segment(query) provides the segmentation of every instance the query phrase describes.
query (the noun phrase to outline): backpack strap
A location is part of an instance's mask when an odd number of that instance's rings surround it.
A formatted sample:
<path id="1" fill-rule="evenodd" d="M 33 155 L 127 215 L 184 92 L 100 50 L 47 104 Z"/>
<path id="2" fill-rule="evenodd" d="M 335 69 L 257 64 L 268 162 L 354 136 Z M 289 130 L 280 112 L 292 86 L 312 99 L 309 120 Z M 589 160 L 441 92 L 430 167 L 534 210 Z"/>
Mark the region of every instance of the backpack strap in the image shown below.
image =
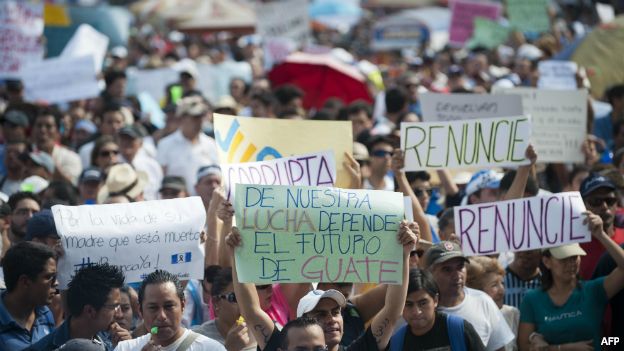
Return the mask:
<path id="1" fill-rule="evenodd" d="M 199 336 L 199 334 L 195 332 L 191 331 L 190 332 L 176 350 L 177 351 L 186 351 L 191 345 Z"/>
<path id="2" fill-rule="evenodd" d="M 392 336 L 390 340 L 390 351 L 401 351 L 403 348 L 404 340 L 408 325 L 404 325 L 395 332 Z"/>
<path id="3" fill-rule="evenodd" d="M 464 321 L 461 317 L 451 314 L 447 314 L 447 323 L 448 335 L 452 351 L 465 351 L 467 350 L 465 342 L 464 333 Z"/>

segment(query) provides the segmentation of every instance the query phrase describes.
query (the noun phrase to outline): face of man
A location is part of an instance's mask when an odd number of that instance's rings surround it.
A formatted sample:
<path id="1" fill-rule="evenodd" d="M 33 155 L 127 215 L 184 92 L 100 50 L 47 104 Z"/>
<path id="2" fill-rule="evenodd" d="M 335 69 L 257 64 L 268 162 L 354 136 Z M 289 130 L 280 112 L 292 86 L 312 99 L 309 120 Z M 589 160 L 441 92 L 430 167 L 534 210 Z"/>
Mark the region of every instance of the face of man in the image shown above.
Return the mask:
<path id="1" fill-rule="evenodd" d="M 123 134 L 119 136 L 119 143 L 120 151 L 126 160 L 133 160 L 136 155 L 140 149 L 142 145 L 142 140 L 139 138 L 134 138 L 127 135 Z"/>
<path id="2" fill-rule="evenodd" d="M 603 227 L 606 232 L 613 227 L 615 213 L 617 205 L 617 198 L 614 191 L 608 188 L 599 188 L 587 195 L 584 199 L 585 204 L 588 210 L 600 216 L 603 221 Z"/>
<path id="3" fill-rule="evenodd" d="M 324 337 L 323 330 L 317 325 L 311 325 L 304 328 L 293 327 L 289 329 L 286 336 L 287 340 L 288 350 L 293 350 L 295 351 L 304 350 L 308 351 L 325 349 L 326 343 Z M 287 351 L 280 348 L 278 349 L 282 351 Z"/>
<path id="4" fill-rule="evenodd" d="M 264 105 L 264 103 L 258 99 L 251 99 L 250 102 L 250 106 L 252 114 L 252 116 L 257 117 L 272 117 L 273 113 L 271 108 Z"/>
<path id="5" fill-rule="evenodd" d="M 51 143 L 55 142 L 58 138 L 58 127 L 54 118 L 52 115 L 43 115 L 37 117 L 34 124 L 32 133 L 35 143 L 39 145 Z"/>
<path id="6" fill-rule="evenodd" d="M 377 143 L 372 147 L 370 155 L 371 157 L 370 166 L 371 164 L 371 170 L 373 174 L 386 174 L 390 168 L 391 164 L 391 160 L 392 154 L 393 149 L 391 145 L 384 143 Z"/>
<path id="7" fill-rule="evenodd" d="M 458 295 L 464 287 L 466 279 L 466 272 L 465 261 L 463 258 L 457 257 L 434 265 L 431 271 L 434 278 L 439 287 L 441 296 L 450 295 Z"/>
<path id="8" fill-rule="evenodd" d="M 89 199 L 97 199 L 97 195 L 100 189 L 103 184 L 99 181 L 95 180 L 88 180 L 86 181 L 80 182 L 79 187 L 79 191 L 82 201 L 85 201 Z"/>
<path id="9" fill-rule="evenodd" d="M 115 321 L 123 328 L 127 330 L 132 330 L 133 314 L 130 297 L 127 293 L 121 293 L 120 298 L 120 305 L 121 313 L 115 316 Z"/>
<path id="10" fill-rule="evenodd" d="M 11 221 L 11 230 L 13 234 L 23 239 L 26 231 L 27 222 L 35 213 L 40 211 L 40 207 L 37 202 L 29 198 L 25 198 L 18 202 L 16 208 L 12 210 Z"/>
<path id="11" fill-rule="evenodd" d="M 365 111 L 359 111 L 359 112 L 352 114 L 348 116 L 352 123 L 352 127 L 353 137 L 356 138 L 359 134 L 368 129 L 372 128 L 372 121 L 368 116 Z"/>
<path id="12" fill-rule="evenodd" d="M 141 307 L 142 314 L 146 328 L 150 331 L 152 327 L 158 327 L 158 333 L 152 336 L 152 340 L 163 346 L 168 346 L 180 337 L 184 331 L 181 327 L 182 316 L 185 304 L 177 295 L 175 285 L 171 282 L 159 284 L 150 284 L 146 286 L 144 297 Z"/>
<path id="13" fill-rule="evenodd" d="M 26 138 L 26 128 L 22 126 L 6 121 L 2 125 L 2 133 L 5 141 L 22 140 Z"/>
<path id="14" fill-rule="evenodd" d="M 533 271 L 537 269 L 541 260 L 542 256 L 541 250 L 531 250 L 525 251 L 515 252 L 514 257 L 514 266 L 517 266 L 528 272 Z"/>
<path id="15" fill-rule="evenodd" d="M 31 296 L 33 304 L 34 303 L 38 306 L 43 306 L 50 303 L 55 295 L 58 284 L 56 277 L 57 272 L 56 265 L 56 261 L 51 257 L 46 263 L 41 271 L 33 281 L 32 279 L 28 291 Z"/>
<path id="16" fill-rule="evenodd" d="M 103 135 L 113 135 L 117 133 L 123 126 L 124 118 L 123 114 L 119 111 L 108 111 L 103 114 L 102 118 L 102 122 L 100 126 L 100 130 Z"/>
<path id="17" fill-rule="evenodd" d="M 317 320 L 323 330 L 326 344 L 330 348 L 340 343 L 343 335 L 343 319 L 341 313 L 341 308 L 335 300 L 328 298 L 322 298 L 313 310 L 307 313 L 306 315 Z"/>
<path id="18" fill-rule="evenodd" d="M 115 319 L 121 316 L 121 310 L 120 306 L 121 300 L 120 288 L 113 288 L 109 293 L 107 299 L 105 303 L 95 314 L 93 321 L 93 327 L 99 331 L 103 331 L 108 329 Z"/>
<path id="19" fill-rule="evenodd" d="M 212 197 L 213 191 L 218 188 L 221 184 L 221 177 L 218 175 L 207 175 L 202 177 L 195 186 L 196 193 L 200 196 L 205 203 L 208 203 Z"/>
<path id="20" fill-rule="evenodd" d="M 431 196 L 431 185 L 429 181 L 417 179 L 411 184 L 422 208 L 426 210 L 429 204 Z"/>
<path id="21" fill-rule="evenodd" d="M 6 168 L 11 170 L 18 171 L 23 170 L 25 166 L 23 161 L 19 157 L 24 153 L 26 149 L 26 143 L 13 143 L 11 144 L 7 144 L 5 148 L 5 155 L 4 159 Z"/>
<path id="22" fill-rule="evenodd" d="M 125 78 L 118 78 L 113 81 L 106 89 L 111 96 L 118 98 L 122 98 L 124 97 L 126 92 L 127 82 Z"/>

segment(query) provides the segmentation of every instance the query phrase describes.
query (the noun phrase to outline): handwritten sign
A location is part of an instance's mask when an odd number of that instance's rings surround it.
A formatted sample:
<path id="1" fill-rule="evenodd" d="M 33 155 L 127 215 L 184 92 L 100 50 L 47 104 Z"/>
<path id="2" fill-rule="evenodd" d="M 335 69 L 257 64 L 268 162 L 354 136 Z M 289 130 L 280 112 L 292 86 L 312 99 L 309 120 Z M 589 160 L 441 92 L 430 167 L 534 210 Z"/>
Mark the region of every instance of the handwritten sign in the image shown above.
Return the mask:
<path id="1" fill-rule="evenodd" d="M 537 84 L 538 88 L 560 89 L 569 90 L 576 90 L 577 88 L 576 74 L 578 67 L 576 63 L 572 61 L 563 61 L 548 60 L 538 62 L 539 79 Z"/>
<path id="2" fill-rule="evenodd" d="M 341 187 L 348 187 L 350 178 L 343 166 L 345 152 L 352 153 L 352 127 L 349 121 L 282 120 L 278 119 L 237 117 L 218 114 L 214 114 L 215 139 L 217 143 L 217 150 L 221 164 L 253 162 L 298 155 L 313 153 L 328 149 L 333 151 L 336 158 L 337 172 L 336 186 Z"/>
<path id="3" fill-rule="evenodd" d="M 228 164 L 222 165 L 225 183 L 227 198 L 230 202 L 235 196 L 235 184 L 278 185 L 326 186 L 334 186 L 336 178 L 336 165 L 334 155 L 332 151 L 327 151 L 319 153 L 315 153 L 297 156 L 281 158 L 273 160 L 235 164 Z"/>
<path id="4" fill-rule="evenodd" d="M 205 223 L 205 210 L 199 196 L 181 199 L 163 200 L 125 204 L 71 206 L 55 205 L 52 209 L 57 230 L 61 238 L 61 243 L 65 253 L 58 261 L 58 277 L 61 288 L 65 288 L 77 270 L 86 265 L 97 263 L 107 263 L 118 266 L 125 274 L 127 282 L 139 282 L 148 274 L 157 269 L 164 269 L 178 275 L 181 280 L 203 279 L 204 252 L 200 240 L 200 234 Z"/>
<path id="5" fill-rule="evenodd" d="M 291 39 L 300 44 L 305 43 L 310 35 L 310 28 L 308 12 L 308 0 L 286 0 L 286 1 L 262 3 L 257 3 L 256 8 L 257 19 L 256 30 L 257 34 L 264 38 L 273 38 L 278 37 Z"/>
<path id="6" fill-rule="evenodd" d="M 26 63 L 31 62 L 42 61 L 44 54 L 44 50 L 41 39 L 44 31 L 43 10 L 43 4 L 20 1 L 5 0 L 0 3 L 0 78 L 19 78 L 20 69 Z"/>
<path id="7" fill-rule="evenodd" d="M 531 130 L 531 124 L 528 117 L 509 117 L 507 118 L 497 118 L 447 122 L 417 122 L 401 123 L 401 147 L 405 154 L 405 171 L 414 171 L 432 169 L 501 166 L 516 166 L 530 163 L 524 156 L 529 141 Z"/>
<path id="8" fill-rule="evenodd" d="M 508 95 L 468 94 L 449 94 L 425 93 L 420 95 L 423 118 L 426 122 L 435 122 L 484 118 L 512 116 L 518 116 L 523 114 L 522 105 L 522 98 L 518 96 Z"/>
<path id="9" fill-rule="evenodd" d="M 467 256 L 478 255 L 488 255 L 502 252 L 530 250 L 590 241 L 591 235 L 587 226 L 583 224 L 585 207 L 579 192 L 566 192 L 544 196 L 466 206 L 459 206 L 454 208 L 455 230 L 461 241 L 462 250 Z"/>
<path id="10" fill-rule="evenodd" d="M 81 24 L 76 31 L 61 53 L 61 57 L 79 57 L 81 56 L 92 55 L 94 59 L 94 65 L 96 72 L 101 71 L 109 41 L 109 38 L 96 30 L 88 24 Z"/>
<path id="11" fill-rule="evenodd" d="M 235 201 L 236 222 L 241 231 L 244 245 L 236 251 L 236 264 L 239 280 L 243 282 L 265 283 L 280 282 L 369 282 L 399 284 L 402 280 L 402 249 L 396 238 L 399 225 L 404 213 L 402 195 L 396 192 L 353 190 L 335 188 L 244 185 L 238 183 Z"/>
<path id="12" fill-rule="evenodd" d="M 501 10 L 500 4 L 487 2 L 475 2 L 460 0 L 451 2 L 451 12 L 452 10 L 449 41 L 452 45 L 463 46 L 466 41 L 472 37 L 474 26 L 474 20 L 478 17 L 495 20 L 500 16 Z"/>
<path id="13" fill-rule="evenodd" d="M 371 36 L 371 48 L 374 50 L 390 50 L 408 48 L 418 48 L 429 39 L 430 35 L 429 29 L 425 24 L 418 22 L 411 18 L 408 18 L 400 20 L 392 21 L 381 21 L 374 24 Z"/>
<path id="14" fill-rule="evenodd" d="M 474 48 L 480 46 L 484 47 L 488 49 L 493 49 L 507 40 L 510 32 L 510 28 L 500 25 L 498 22 L 482 18 L 474 18 L 474 27 L 472 37 L 465 45 L 469 48 Z"/>
<path id="15" fill-rule="evenodd" d="M 580 148 L 586 136 L 587 114 L 587 91 L 583 90 L 566 91 L 562 90 L 549 90 L 530 88 L 515 88 L 511 89 L 493 88 L 493 94 L 514 94 L 522 96 L 524 113 L 531 115 L 533 127 L 532 142 L 539 156 L 539 162 L 572 162 L 576 163 L 584 161 Z"/>
<path id="16" fill-rule="evenodd" d="M 548 31 L 550 28 L 550 22 L 547 11 L 547 0 L 506 0 L 506 7 L 508 16 L 511 26 L 517 30 L 524 32 L 529 32 L 540 33 Z"/>

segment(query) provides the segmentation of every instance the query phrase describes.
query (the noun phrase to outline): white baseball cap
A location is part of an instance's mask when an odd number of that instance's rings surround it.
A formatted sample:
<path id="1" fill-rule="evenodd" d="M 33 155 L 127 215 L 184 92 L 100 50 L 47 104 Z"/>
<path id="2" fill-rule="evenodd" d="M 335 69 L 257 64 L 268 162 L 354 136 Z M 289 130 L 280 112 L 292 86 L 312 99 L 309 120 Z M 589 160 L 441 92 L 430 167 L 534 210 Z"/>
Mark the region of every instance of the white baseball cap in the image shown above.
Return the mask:
<path id="1" fill-rule="evenodd" d="M 343 309 L 346 305 L 346 299 L 342 293 L 334 289 L 330 289 L 326 291 L 320 290 L 313 290 L 309 292 L 303 297 L 300 300 L 297 309 L 297 318 L 298 318 L 311 311 L 314 309 L 321 299 L 326 298 L 332 299 Z"/>

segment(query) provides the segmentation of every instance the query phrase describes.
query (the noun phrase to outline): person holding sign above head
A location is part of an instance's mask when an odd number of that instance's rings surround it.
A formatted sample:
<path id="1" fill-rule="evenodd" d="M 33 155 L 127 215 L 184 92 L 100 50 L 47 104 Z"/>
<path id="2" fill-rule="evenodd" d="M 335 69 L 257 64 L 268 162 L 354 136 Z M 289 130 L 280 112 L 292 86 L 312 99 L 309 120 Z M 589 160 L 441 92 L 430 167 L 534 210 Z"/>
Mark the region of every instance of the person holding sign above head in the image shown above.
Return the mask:
<path id="1" fill-rule="evenodd" d="M 601 350 L 601 327 L 607 302 L 624 288 L 624 250 L 613 241 L 605 231 L 601 216 L 588 211 L 584 223 L 588 225 L 593 238 L 603 246 L 618 266 L 605 277 L 584 281 L 579 279 L 581 257 L 587 254 L 577 243 L 542 249 L 542 288 L 531 291 L 525 296 L 520 308 L 520 321 L 518 337 L 520 351 L 540 349 L 567 350 Z"/>
<path id="2" fill-rule="evenodd" d="M 403 247 L 403 284 L 388 286 L 385 298 L 385 303 L 380 312 L 376 314 L 366 332 L 347 347 L 340 345 L 344 332 L 344 322 L 341 312 L 347 302 L 343 294 L 336 290 L 314 290 L 307 293 L 299 302 L 297 309 L 297 317 L 311 317 L 317 320 L 322 327 L 327 347 L 329 351 L 348 350 L 382 350 L 386 348 L 389 342 L 395 321 L 400 318 L 401 312 L 407 291 L 409 263 L 409 254 L 417 243 L 419 230 L 417 224 L 403 221 L 399 224 L 398 241 Z M 274 323 L 262 309 L 253 285 L 249 283 L 239 283 L 234 264 L 233 273 L 234 290 L 237 297 L 242 314 L 254 334 L 260 350 L 267 351 L 276 350 L 281 347 L 284 336 L 277 328 Z M 234 227 L 227 238 L 227 244 L 232 249 L 231 256 L 236 247 L 244 245 L 238 228 Z"/>

